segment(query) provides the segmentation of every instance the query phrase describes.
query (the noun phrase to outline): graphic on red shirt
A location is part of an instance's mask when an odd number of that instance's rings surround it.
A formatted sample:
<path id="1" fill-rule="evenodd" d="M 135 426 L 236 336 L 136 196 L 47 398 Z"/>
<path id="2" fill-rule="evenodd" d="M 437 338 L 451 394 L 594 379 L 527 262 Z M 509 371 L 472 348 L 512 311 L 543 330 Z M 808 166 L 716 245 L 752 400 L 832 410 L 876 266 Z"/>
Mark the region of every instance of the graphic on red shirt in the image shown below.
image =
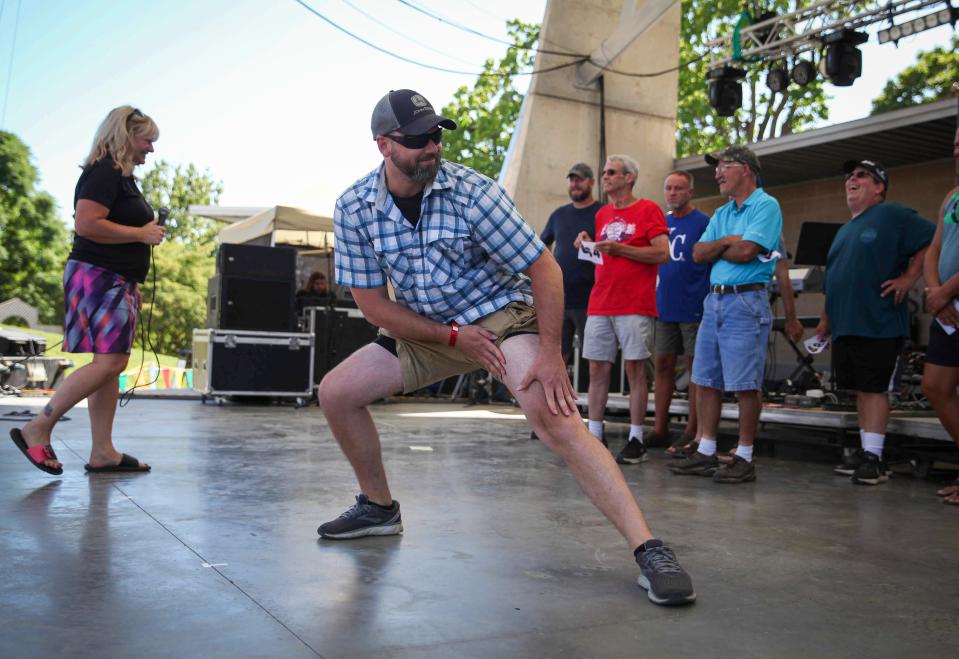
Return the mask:
<path id="1" fill-rule="evenodd" d="M 636 314 L 657 317 L 655 293 L 658 265 L 641 263 L 624 256 L 604 255 L 603 264 L 595 267 L 595 281 L 590 297 L 588 315 L 621 315 Z M 607 204 L 598 211 L 595 220 L 597 241 L 609 240 L 635 247 L 648 247 L 657 235 L 668 235 L 668 227 L 660 207 L 650 200 L 640 199 L 628 207 L 619 209 Z"/>

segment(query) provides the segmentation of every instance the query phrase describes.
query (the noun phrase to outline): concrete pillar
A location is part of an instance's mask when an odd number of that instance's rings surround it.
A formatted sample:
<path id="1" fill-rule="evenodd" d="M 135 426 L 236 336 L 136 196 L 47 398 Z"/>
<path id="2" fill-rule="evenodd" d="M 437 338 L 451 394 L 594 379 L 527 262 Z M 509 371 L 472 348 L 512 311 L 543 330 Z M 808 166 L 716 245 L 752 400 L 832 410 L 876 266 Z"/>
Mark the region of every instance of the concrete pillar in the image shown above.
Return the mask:
<path id="1" fill-rule="evenodd" d="M 582 161 L 592 165 L 597 177 L 597 198 L 600 174 L 600 95 L 597 87 L 586 89 L 576 87 L 576 65 L 532 77 L 509 158 L 500 177 L 527 221 L 539 232 L 552 210 L 568 202 L 564 178 L 571 164 Z M 654 78 L 629 77 L 609 72 L 604 74 L 605 96 L 606 154 L 628 154 L 637 160 L 641 169 L 633 194 L 662 203 L 662 183 L 674 160 L 678 73 L 674 71 Z M 548 0 L 538 47 L 544 49 L 586 54 L 598 49 L 619 23 L 623 0 Z M 654 72 L 672 68 L 678 65 L 681 11 L 678 1 L 627 47 L 610 65 L 613 69 L 630 72 Z M 569 62 L 572 58 L 538 53 L 534 68 L 543 69 Z M 648 0 L 635 0 L 637 6 Z"/>

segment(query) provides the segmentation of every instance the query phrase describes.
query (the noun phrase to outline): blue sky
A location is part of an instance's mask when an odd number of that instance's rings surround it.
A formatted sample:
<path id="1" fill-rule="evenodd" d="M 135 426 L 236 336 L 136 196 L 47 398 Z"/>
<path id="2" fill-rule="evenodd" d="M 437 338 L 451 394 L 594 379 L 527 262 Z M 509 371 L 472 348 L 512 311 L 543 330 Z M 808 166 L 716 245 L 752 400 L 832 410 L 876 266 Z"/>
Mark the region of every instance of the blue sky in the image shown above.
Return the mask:
<path id="1" fill-rule="evenodd" d="M 0 93 L 8 96 L 1 128 L 14 132 L 30 146 L 42 177 L 41 186 L 56 197 L 64 220 L 70 217 L 74 184 L 96 127 L 110 108 L 130 102 L 155 118 L 162 132 L 153 157 L 177 163 L 193 163 L 224 182 L 223 205 L 250 206 L 295 205 L 330 213 L 337 193 L 379 162 L 369 131 L 369 116 L 374 103 L 390 88 L 413 87 L 439 107 L 447 103 L 458 86 L 472 84 L 473 76 L 433 72 L 383 55 L 339 32 L 291 0 L 176 0 L 131 2 L 119 0 L 0 0 Z M 318 11 L 370 41 L 413 59 L 448 68 L 478 71 L 486 57 L 499 57 L 506 47 L 446 26 L 394 0 L 308 0 Z M 948 42 L 952 30 L 944 26 L 911 38 L 898 48 L 868 44 L 864 49 L 864 77 L 849 89 L 827 88 L 835 96 L 830 123 L 865 116 L 886 79 L 914 60 L 916 50 Z M 542 20 L 545 0 L 414 0 L 414 4 L 498 38 L 506 38 L 505 19 Z M 400 34 L 391 32 L 352 7 L 351 3 Z M 13 49 L 14 25 L 19 2 L 19 20 Z"/>

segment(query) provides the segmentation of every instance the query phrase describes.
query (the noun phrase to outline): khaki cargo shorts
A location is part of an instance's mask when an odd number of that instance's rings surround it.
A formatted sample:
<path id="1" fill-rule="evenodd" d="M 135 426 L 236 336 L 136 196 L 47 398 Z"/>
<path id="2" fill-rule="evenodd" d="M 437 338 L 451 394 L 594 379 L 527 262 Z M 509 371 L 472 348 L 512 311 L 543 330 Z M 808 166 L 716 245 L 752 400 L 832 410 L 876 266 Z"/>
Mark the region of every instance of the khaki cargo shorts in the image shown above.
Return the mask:
<path id="1" fill-rule="evenodd" d="M 380 333 L 395 340 L 397 353 L 401 365 L 403 384 L 403 393 L 412 392 L 449 377 L 470 372 L 483 367 L 456 348 L 436 343 L 429 343 L 397 338 L 381 329 Z M 536 311 L 530 306 L 521 302 L 511 302 L 505 307 L 473 323 L 496 333 L 498 345 L 511 336 L 524 333 L 538 334 Z"/>

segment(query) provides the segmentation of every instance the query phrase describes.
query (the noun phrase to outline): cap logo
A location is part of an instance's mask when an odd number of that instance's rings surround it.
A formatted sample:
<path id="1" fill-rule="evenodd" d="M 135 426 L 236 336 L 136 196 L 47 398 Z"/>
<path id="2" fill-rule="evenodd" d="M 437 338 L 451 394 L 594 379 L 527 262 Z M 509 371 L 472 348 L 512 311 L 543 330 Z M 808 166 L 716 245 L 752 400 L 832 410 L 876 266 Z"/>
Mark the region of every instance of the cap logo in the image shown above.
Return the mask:
<path id="1" fill-rule="evenodd" d="M 422 96 L 418 94 L 414 94 L 414 95 L 410 97 L 410 102 L 414 105 L 420 108 L 429 107 L 429 102 Z"/>

